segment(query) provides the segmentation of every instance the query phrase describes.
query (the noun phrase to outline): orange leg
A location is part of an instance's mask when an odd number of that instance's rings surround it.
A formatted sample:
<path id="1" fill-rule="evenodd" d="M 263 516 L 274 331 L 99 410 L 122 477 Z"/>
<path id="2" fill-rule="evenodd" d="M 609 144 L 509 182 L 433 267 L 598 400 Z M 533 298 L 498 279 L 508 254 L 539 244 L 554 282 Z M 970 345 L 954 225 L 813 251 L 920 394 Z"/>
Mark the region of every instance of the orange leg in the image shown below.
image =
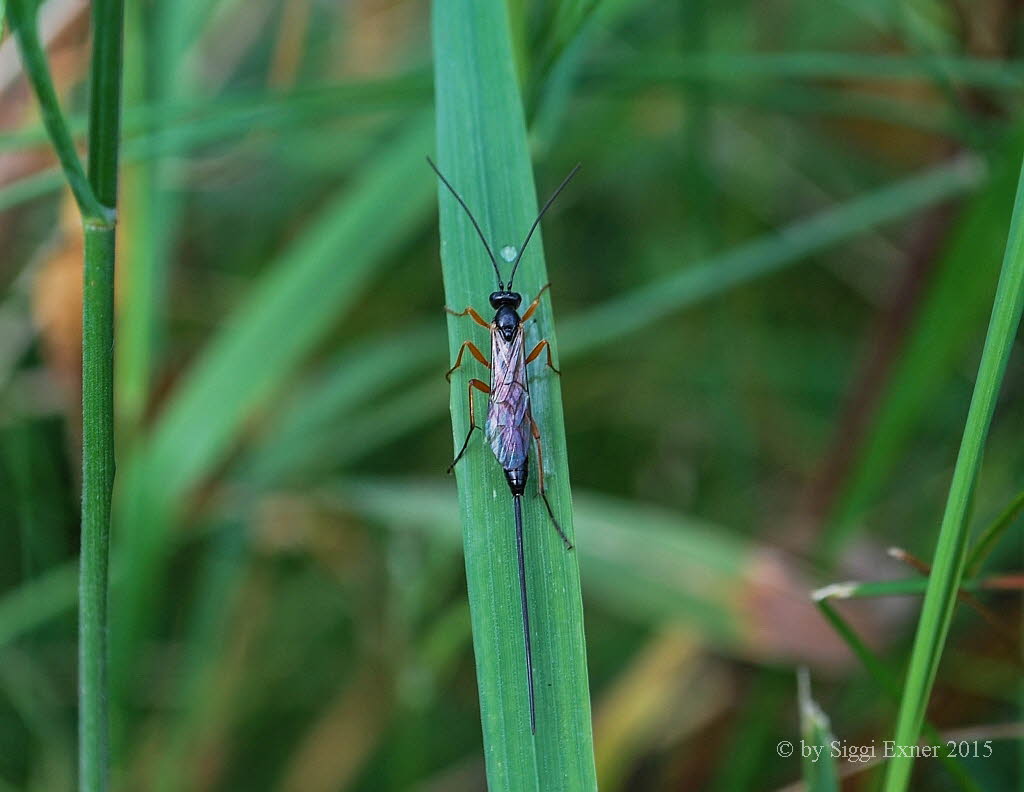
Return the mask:
<path id="1" fill-rule="evenodd" d="M 460 367 L 464 353 L 467 349 L 481 364 L 490 369 L 491 365 L 478 348 L 473 342 L 467 340 L 463 342 L 454 365 L 446 374 L 446 380 L 450 382 L 452 373 Z"/>
<path id="2" fill-rule="evenodd" d="M 550 287 L 550 282 L 542 288 L 533 301 L 528 307 L 522 317 L 522 322 L 527 321 L 535 311 L 538 306 L 542 296 Z"/>
<path id="3" fill-rule="evenodd" d="M 477 324 L 490 330 L 491 324 L 488 322 L 477 312 L 470 306 L 461 312 L 457 312 L 446 306 L 445 306 L 444 310 L 451 315 L 458 317 L 470 316 Z"/>
<path id="4" fill-rule="evenodd" d="M 540 432 L 538 427 L 531 414 L 529 416 L 531 424 L 531 432 L 536 444 L 537 457 L 538 463 L 538 479 L 539 491 L 548 512 L 550 518 L 559 535 L 564 543 L 567 550 L 573 550 L 573 545 L 567 537 L 555 516 L 550 503 L 547 497 L 544 482 L 544 473 L 543 456 Z"/>
<path id="5" fill-rule="evenodd" d="M 474 388 L 489 395 L 491 391 L 489 386 L 480 380 L 476 379 L 471 379 L 468 384 L 468 393 L 470 424 L 470 428 L 465 440 L 460 450 L 451 464 L 447 469 L 447 473 L 451 473 L 457 463 L 462 457 L 467 449 L 469 441 L 474 431 L 478 428 L 475 422 L 475 414 L 473 398 L 473 392 Z"/>
<path id="6" fill-rule="evenodd" d="M 527 357 L 525 362 L 528 364 L 534 361 L 540 354 L 543 350 L 547 349 L 547 358 L 546 365 L 556 373 L 560 375 L 560 370 L 555 367 L 553 363 L 551 348 L 548 340 L 541 340 Z"/>

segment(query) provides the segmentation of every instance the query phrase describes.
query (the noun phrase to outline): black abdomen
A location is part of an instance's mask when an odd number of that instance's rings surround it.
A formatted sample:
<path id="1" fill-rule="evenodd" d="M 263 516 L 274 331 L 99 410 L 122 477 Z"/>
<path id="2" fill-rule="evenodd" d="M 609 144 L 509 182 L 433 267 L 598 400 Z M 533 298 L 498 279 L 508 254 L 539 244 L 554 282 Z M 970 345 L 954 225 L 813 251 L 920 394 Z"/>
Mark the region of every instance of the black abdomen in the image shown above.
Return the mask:
<path id="1" fill-rule="evenodd" d="M 524 493 L 528 477 L 528 458 L 521 466 L 513 469 L 504 471 L 512 496 L 521 495 Z"/>

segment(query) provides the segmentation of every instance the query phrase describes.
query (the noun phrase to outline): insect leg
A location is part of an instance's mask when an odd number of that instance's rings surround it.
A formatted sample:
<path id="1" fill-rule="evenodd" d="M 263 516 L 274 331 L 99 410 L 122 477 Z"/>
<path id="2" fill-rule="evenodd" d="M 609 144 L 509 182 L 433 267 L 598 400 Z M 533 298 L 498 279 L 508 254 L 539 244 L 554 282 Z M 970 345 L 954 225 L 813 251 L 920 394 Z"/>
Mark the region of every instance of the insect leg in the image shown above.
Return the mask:
<path id="1" fill-rule="evenodd" d="M 557 374 L 561 373 L 559 369 L 554 366 L 550 344 L 547 340 L 541 340 L 526 358 L 525 363 L 528 364 L 532 362 L 539 356 L 542 351 L 546 349 L 547 353 L 547 358 L 546 365 Z"/>
<path id="2" fill-rule="evenodd" d="M 450 382 L 452 373 L 460 367 L 464 353 L 467 349 L 479 362 L 489 369 L 491 368 L 491 364 L 484 356 L 477 346 L 472 342 L 468 340 L 461 345 L 455 364 L 446 374 L 446 380 Z"/>
<path id="3" fill-rule="evenodd" d="M 468 393 L 470 424 L 470 428 L 465 440 L 460 450 L 453 461 L 447 469 L 447 473 L 451 473 L 457 463 L 462 457 L 467 449 L 469 441 L 474 431 L 478 428 L 475 422 L 475 414 L 473 398 L 473 390 L 474 388 L 488 394 L 491 392 L 489 386 L 480 380 L 476 379 L 471 379 L 468 384 Z"/>
<path id="4" fill-rule="evenodd" d="M 522 317 L 523 322 L 527 321 L 535 311 L 538 306 L 542 296 L 550 287 L 551 283 L 547 283 L 540 291 L 524 313 Z"/>
<path id="5" fill-rule="evenodd" d="M 529 416 L 531 424 L 531 432 L 536 444 L 537 457 L 538 461 L 538 481 L 539 491 L 551 520 L 558 533 L 565 545 L 567 550 L 573 550 L 573 545 L 567 537 L 555 516 L 552 508 L 547 496 L 544 481 L 544 473 L 543 456 L 541 438 L 539 428 L 533 418 L 531 413 Z"/>
<path id="6" fill-rule="evenodd" d="M 477 312 L 470 306 L 461 312 L 457 312 L 447 306 L 445 306 L 444 310 L 451 315 L 458 317 L 470 316 L 476 323 L 485 328 L 490 329 L 491 325 Z"/>

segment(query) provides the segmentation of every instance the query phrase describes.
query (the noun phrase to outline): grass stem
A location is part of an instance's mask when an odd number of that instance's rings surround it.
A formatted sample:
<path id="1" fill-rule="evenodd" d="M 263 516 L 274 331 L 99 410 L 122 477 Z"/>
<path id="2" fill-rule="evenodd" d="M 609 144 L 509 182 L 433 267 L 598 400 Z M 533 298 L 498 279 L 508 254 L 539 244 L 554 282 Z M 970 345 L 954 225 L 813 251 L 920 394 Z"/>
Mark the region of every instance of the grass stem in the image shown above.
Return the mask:
<path id="1" fill-rule="evenodd" d="M 107 606 L 110 508 L 114 474 L 112 360 L 113 324 L 113 286 L 115 233 L 112 226 L 85 227 L 85 281 L 83 319 L 83 457 L 79 632 L 79 762 L 81 791 L 96 792 L 106 789 L 108 756 Z"/>
<path id="2" fill-rule="evenodd" d="M 82 216 L 84 237 L 82 356 L 82 465 L 81 552 L 79 577 L 79 788 L 85 792 L 102 792 L 107 788 L 109 772 L 109 729 L 107 663 L 107 630 L 110 514 L 114 475 L 113 386 L 115 219 L 120 121 L 123 0 L 94 0 L 92 7 L 93 46 L 90 77 L 88 174 L 83 167 L 59 103 L 38 33 L 36 3 L 31 0 L 11 0 L 6 11 L 22 55 L 25 71 L 37 97 L 46 129 Z"/>
<path id="3" fill-rule="evenodd" d="M 1018 184 L 1004 260 L 974 390 L 955 467 L 902 696 L 895 734 L 896 745 L 915 745 L 919 735 L 966 565 L 969 510 L 996 402 L 1024 305 L 1024 173 L 1023 169 Z M 896 756 L 890 764 L 884 786 L 885 792 L 905 792 L 914 763 L 910 756 Z"/>
<path id="4" fill-rule="evenodd" d="M 101 792 L 107 788 L 109 772 L 109 730 L 107 656 L 110 512 L 115 470 L 114 431 L 114 285 L 116 234 L 114 219 L 116 214 L 120 128 L 123 30 L 123 0 L 94 0 L 92 7 L 93 46 L 90 75 L 88 180 L 92 191 L 104 209 L 101 223 L 86 216 L 83 306 L 83 468 L 79 632 L 80 683 L 79 750 L 80 789 L 84 792 Z"/>

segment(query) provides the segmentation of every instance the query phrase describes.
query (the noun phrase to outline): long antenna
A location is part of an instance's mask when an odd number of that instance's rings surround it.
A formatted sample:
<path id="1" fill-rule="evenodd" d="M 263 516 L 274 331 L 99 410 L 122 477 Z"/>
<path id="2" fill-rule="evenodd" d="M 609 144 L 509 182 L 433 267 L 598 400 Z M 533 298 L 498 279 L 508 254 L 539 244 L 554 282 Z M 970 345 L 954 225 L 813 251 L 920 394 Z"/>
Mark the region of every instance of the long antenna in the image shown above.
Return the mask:
<path id="1" fill-rule="evenodd" d="M 499 290 L 504 290 L 504 286 L 497 263 L 496 259 L 480 227 L 472 213 L 463 199 L 443 175 L 428 155 L 426 159 L 428 163 L 442 182 L 453 195 L 468 215 L 478 235 L 486 250 L 494 268 L 498 282 L 498 286 Z"/>
<path id="2" fill-rule="evenodd" d="M 544 205 L 530 229 L 522 245 L 519 250 L 513 266 L 508 285 L 509 290 L 511 290 L 514 277 L 520 261 L 531 238 L 545 213 L 580 168 L 582 164 L 578 163 L 553 193 Z"/>

